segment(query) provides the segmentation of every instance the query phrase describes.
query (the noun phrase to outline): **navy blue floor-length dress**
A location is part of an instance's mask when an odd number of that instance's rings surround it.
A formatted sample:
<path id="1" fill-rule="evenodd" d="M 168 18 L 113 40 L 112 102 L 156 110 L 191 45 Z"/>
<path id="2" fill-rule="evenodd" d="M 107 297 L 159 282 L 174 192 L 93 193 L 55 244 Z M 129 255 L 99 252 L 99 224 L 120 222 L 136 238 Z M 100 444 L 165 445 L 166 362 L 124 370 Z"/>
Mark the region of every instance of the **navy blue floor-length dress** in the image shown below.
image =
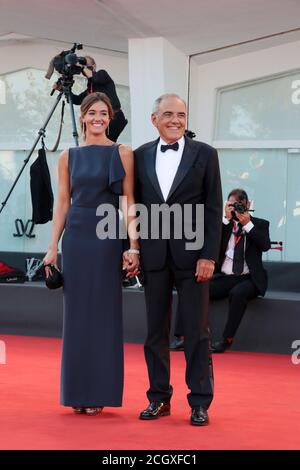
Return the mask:
<path id="1" fill-rule="evenodd" d="M 69 149 L 69 164 L 70 184 L 72 203 L 68 212 L 62 242 L 62 268 L 64 280 L 64 309 L 61 381 L 61 404 L 74 407 L 121 406 L 123 389 L 123 345 L 121 280 L 122 258 L 122 240 L 117 238 L 99 239 L 96 232 L 96 225 L 102 218 L 96 215 L 96 208 L 101 204 L 111 204 L 115 211 L 118 226 L 118 217 L 119 197 L 122 193 L 122 183 L 125 173 L 120 157 L 118 146 L 90 145 Z"/>

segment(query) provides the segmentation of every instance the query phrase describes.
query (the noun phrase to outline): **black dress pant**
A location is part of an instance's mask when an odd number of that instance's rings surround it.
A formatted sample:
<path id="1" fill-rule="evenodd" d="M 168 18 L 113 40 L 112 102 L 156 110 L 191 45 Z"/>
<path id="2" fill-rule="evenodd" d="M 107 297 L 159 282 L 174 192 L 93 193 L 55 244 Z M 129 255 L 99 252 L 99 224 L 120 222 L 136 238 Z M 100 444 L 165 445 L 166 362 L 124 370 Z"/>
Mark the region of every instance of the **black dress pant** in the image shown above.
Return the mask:
<path id="1" fill-rule="evenodd" d="M 233 275 L 217 274 L 210 282 L 210 286 L 209 290 L 210 300 L 220 300 L 228 297 L 229 306 L 228 317 L 224 330 L 223 335 L 224 338 L 233 338 L 240 324 L 246 309 L 248 301 L 258 296 L 259 292 L 251 279 L 251 275 L 243 275 L 237 276 Z M 174 333 L 177 338 L 183 335 L 183 324 L 180 310 L 178 307 L 176 314 L 175 330 Z"/>
<path id="2" fill-rule="evenodd" d="M 259 292 L 252 280 L 250 274 L 237 276 L 221 274 L 220 276 L 217 276 L 210 281 L 210 299 L 219 299 L 228 298 L 229 305 L 228 316 L 223 335 L 224 338 L 233 338 L 240 324 L 246 309 L 248 301 L 258 296 Z"/>
<path id="3" fill-rule="evenodd" d="M 185 339 L 186 378 L 186 383 L 191 392 L 187 396 L 190 407 L 202 406 L 207 409 L 213 398 L 213 372 L 211 356 L 209 352 L 210 335 L 208 325 L 208 314 L 209 286 L 208 282 L 196 283 L 194 270 L 179 270 L 172 261 L 171 255 L 169 254 L 165 269 L 157 271 L 144 271 L 144 283 L 146 303 L 148 332 L 144 349 L 148 371 L 150 386 L 147 395 L 149 401 L 170 401 L 172 394 L 172 387 L 170 383 L 170 363 L 169 340 L 172 299 L 172 289 L 175 284 L 178 294 L 178 303 L 181 314 Z"/>

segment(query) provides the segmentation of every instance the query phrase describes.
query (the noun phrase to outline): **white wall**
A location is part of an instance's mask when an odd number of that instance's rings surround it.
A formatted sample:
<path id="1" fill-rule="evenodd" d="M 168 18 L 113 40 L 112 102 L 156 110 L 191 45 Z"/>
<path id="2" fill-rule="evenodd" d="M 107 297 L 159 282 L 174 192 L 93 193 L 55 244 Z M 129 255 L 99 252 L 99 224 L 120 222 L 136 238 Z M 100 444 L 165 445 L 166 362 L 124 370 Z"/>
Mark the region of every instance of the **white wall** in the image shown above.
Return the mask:
<path id="1" fill-rule="evenodd" d="M 217 89 L 221 87 L 257 79 L 298 69 L 300 65 L 299 59 L 300 55 L 300 41 L 295 42 L 242 55 L 202 65 L 198 65 L 193 59 L 191 63 L 190 117 L 189 127 L 197 133 L 197 139 L 209 143 L 213 142 L 214 123 Z"/>
<path id="2" fill-rule="evenodd" d="M 52 58 L 63 50 L 68 50 L 68 47 L 54 45 L 41 43 L 37 43 L 33 41 L 26 42 L 13 45 L 0 46 L 0 74 L 2 74 L 30 67 L 47 70 L 49 62 Z M 94 57 L 97 64 L 97 68 L 105 68 L 113 78 L 117 84 L 128 86 L 128 60 L 127 55 L 120 57 L 112 55 L 106 55 L 95 52 L 95 49 L 84 48 L 76 52 L 78 56 L 90 55 Z"/>
<path id="3" fill-rule="evenodd" d="M 218 88 L 293 70 L 299 68 L 300 41 L 254 52 L 202 65 L 198 65 L 192 58 L 190 73 L 189 128 L 197 132 L 197 139 L 212 143 L 213 139 L 216 98 L 216 92 Z M 168 48 L 157 60 L 164 60 L 161 66 L 165 73 L 159 76 L 155 73 L 155 66 L 151 67 L 147 70 L 148 82 L 140 81 L 141 92 L 140 96 L 147 97 L 149 102 L 139 105 L 148 110 L 143 119 L 139 121 L 139 127 L 136 131 L 138 135 L 143 134 L 148 127 L 148 133 L 153 133 L 150 122 L 150 115 L 152 103 L 156 96 L 155 91 L 159 88 L 185 95 L 186 85 L 186 59 L 184 55 L 178 60 L 178 52 L 175 47 L 172 55 L 172 45 L 161 38 L 156 38 L 158 43 L 157 47 Z M 0 47 L 0 74 L 6 73 L 24 68 L 33 67 L 46 70 L 51 58 L 62 50 L 67 48 L 62 45 L 54 45 L 29 41 Z M 95 53 L 95 49 L 91 50 L 84 48 L 79 54 L 89 54 L 95 57 L 98 67 L 107 69 L 118 84 L 128 86 L 129 82 L 128 67 L 128 57 L 119 57 Z M 144 92 L 149 89 L 154 91 L 153 96 L 150 96 Z M 144 49 L 143 53 L 147 55 L 147 63 L 149 63 L 149 56 Z M 153 46 L 153 38 L 151 38 L 151 49 Z M 132 70 L 132 75 L 139 71 Z M 139 64 L 143 67 L 145 60 Z M 135 100 L 137 106 L 139 100 Z M 153 58 L 153 49 L 151 53 Z"/>
<path id="4" fill-rule="evenodd" d="M 182 97 L 185 100 L 187 100 L 188 83 L 187 84 L 188 74 L 188 69 L 187 71 L 188 63 L 188 57 L 183 53 L 176 48 L 168 41 L 164 40 L 163 44 L 164 52 L 164 89 L 166 93 L 175 93 Z"/>
<path id="5" fill-rule="evenodd" d="M 162 37 L 157 38 L 129 39 L 129 69 L 131 100 L 132 134 L 132 146 L 135 148 L 144 143 L 152 140 L 158 136 L 157 131 L 153 126 L 151 122 L 151 116 L 154 100 L 164 93 L 176 93 L 186 100 L 187 96 L 187 57 L 180 51 Z"/>

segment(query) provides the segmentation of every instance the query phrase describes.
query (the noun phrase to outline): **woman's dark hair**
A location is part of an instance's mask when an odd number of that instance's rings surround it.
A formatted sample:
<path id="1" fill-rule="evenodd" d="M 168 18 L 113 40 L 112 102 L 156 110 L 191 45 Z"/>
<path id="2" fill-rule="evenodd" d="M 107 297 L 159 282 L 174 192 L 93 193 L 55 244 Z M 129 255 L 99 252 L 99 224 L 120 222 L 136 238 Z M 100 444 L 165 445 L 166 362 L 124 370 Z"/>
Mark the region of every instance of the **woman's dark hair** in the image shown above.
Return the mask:
<path id="1" fill-rule="evenodd" d="M 80 106 L 81 114 L 80 122 L 81 130 L 84 136 L 85 139 L 86 135 L 86 126 L 84 122 L 83 122 L 81 118 L 86 114 L 92 105 L 99 101 L 105 103 L 108 109 L 108 113 L 110 120 L 114 118 L 114 113 L 111 102 L 107 95 L 103 93 L 99 92 L 95 92 L 85 97 Z"/>

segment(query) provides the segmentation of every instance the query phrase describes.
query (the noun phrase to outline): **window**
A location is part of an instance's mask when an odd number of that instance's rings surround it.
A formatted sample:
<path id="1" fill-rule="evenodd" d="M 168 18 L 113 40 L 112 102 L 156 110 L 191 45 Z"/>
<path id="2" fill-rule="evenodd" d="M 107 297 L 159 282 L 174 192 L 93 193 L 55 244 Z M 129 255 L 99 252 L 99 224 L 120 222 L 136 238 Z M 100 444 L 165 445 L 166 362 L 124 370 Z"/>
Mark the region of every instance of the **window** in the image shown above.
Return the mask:
<path id="1" fill-rule="evenodd" d="M 255 210 L 253 215 L 270 221 L 270 234 L 272 241 L 282 241 L 284 248 L 282 253 L 271 250 L 266 257 L 270 260 L 300 261 L 299 239 L 300 235 L 300 93 L 300 71 L 288 74 L 219 90 L 217 100 L 217 112 L 214 144 L 219 150 L 220 164 L 224 201 L 232 188 L 240 187 L 246 190 Z"/>
<path id="2" fill-rule="evenodd" d="M 219 90 L 217 116 L 215 134 L 215 140 L 281 140 L 300 139 L 300 72 L 296 72 L 283 76 L 241 85 L 237 87 Z"/>

